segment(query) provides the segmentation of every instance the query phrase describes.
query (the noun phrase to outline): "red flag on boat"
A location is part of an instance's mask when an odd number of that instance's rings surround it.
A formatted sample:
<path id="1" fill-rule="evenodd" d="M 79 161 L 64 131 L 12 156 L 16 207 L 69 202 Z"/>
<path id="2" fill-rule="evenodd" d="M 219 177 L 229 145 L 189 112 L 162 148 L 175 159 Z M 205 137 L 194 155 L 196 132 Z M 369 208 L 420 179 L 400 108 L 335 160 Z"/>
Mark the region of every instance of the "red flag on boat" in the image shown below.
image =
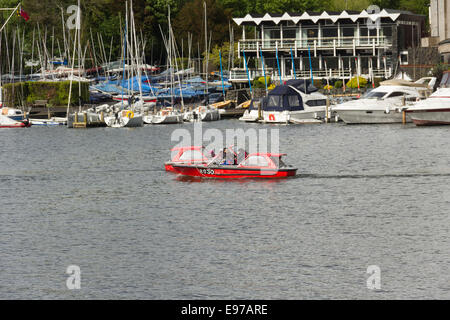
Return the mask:
<path id="1" fill-rule="evenodd" d="M 25 21 L 28 21 L 30 17 L 29 16 L 22 8 L 18 10 L 18 16 L 22 16 L 23 17 Z"/>

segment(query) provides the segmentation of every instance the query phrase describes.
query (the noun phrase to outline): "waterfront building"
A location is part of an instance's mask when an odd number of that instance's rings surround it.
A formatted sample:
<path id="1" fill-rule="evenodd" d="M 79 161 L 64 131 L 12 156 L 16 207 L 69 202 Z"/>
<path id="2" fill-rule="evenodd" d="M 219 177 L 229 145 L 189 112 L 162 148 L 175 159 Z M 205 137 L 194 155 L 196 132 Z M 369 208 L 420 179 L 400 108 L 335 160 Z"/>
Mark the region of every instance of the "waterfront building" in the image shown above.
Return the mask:
<path id="1" fill-rule="evenodd" d="M 426 17 L 406 11 L 385 9 L 373 11 L 367 10 L 360 11 L 284 13 L 284 14 L 248 14 L 245 16 L 232 19 L 239 26 L 243 26 L 242 37 L 238 43 L 238 54 L 250 60 L 250 79 L 264 75 L 260 57 L 262 54 L 264 63 L 264 71 L 275 80 L 311 77 L 310 70 L 314 78 L 334 78 L 349 79 L 357 74 L 368 78 L 375 77 L 388 78 L 395 74 L 399 65 L 408 63 L 408 48 L 419 47 L 425 25 Z M 244 83 L 247 79 L 246 71 L 242 67 L 231 70 L 230 81 Z"/>
<path id="2" fill-rule="evenodd" d="M 440 54 L 441 54 L 441 61 L 446 63 L 450 63 L 450 0 L 431 0 L 429 9 L 430 31 L 430 38 L 423 38 L 423 46 L 437 46 Z"/>

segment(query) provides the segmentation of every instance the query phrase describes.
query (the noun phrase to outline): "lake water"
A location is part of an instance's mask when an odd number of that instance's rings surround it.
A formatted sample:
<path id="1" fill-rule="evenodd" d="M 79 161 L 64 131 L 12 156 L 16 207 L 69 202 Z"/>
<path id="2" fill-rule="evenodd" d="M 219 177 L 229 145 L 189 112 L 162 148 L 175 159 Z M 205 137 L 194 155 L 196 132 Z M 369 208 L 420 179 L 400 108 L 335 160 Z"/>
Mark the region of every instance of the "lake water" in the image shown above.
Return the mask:
<path id="1" fill-rule="evenodd" d="M 276 126 L 240 123 L 234 119 L 204 124 L 203 128 L 279 129 L 280 151 L 288 153 L 286 162 L 299 168 L 296 178 L 273 181 L 251 180 L 224 181 L 183 179 L 164 171 L 164 162 L 170 158 L 171 134 L 177 127 L 192 130 L 192 124 L 124 129 L 101 128 L 82 130 L 34 127 L 27 129 L 0 130 L 1 147 L 0 190 L 0 299 L 364 299 L 450 298 L 450 155 L 448 127 L 420 128 L 410 125 L 353 126 L 341 124 Z M 68 290 L 66 269 L 71 264 L 81 268 L 81 290 Z M 368 290 L 366 283 L 369 265 L 379 266 L 381 273 L 381 290 Z"/>

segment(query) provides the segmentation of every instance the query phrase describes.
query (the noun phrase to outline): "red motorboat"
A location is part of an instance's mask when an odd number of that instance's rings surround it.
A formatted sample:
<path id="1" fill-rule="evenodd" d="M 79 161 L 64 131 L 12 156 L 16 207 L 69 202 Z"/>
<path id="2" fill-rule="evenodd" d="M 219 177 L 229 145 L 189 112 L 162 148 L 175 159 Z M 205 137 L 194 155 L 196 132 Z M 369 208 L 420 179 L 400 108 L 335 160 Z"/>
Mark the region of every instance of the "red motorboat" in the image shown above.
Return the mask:
<path id="1" fill-rule="evenodd" d="M 185 149 L 188 150 L 194 150 L 200 152 L 196 155 L 196 160 L 186 161 L 188 156 L 183 157 L 185 150 L 180 149 L 179 152 L 172 161 L 165 163 L 166 170 L 187 176 L 197 177 L 220 178 L 284 178 L 296 175 L 297 169 L 286 165 L 281 158 L 287 154 L 265 153 L 254 153 L 247 156 L 239 163 L 236 161 L 237 157 L 229 161 L 221 154 L 208 161 L 201 151 L 201 146 L 200 149 Z M 200 161 L 200 154 L 204 157 Z M 232 152 L 236 157 L 237 155 L 233 150 Z M 200 148 L 198 147 L 190 147 L 193 148 Z"/>
<path id="2" fill-rule="evenodd" d="M 29 127 L 31 126 L 31 122 L 27 119 L 19 121 L 14 120 L 6 116 L 2 115 L 0 115 L 0 128 L 24 128 Z"/>
<path id="3" fill-rule="evenodd" d="M 173 152 L 177 152 L 171 161 L 165 163 L 165 167 L 166 171 L 177 172 L 173 167 L 174 164 L 206 164 L 210 161 L 203 153 L 204 146 L 188 146 L 184 147 L 177 147 L 170 150 Z"/>

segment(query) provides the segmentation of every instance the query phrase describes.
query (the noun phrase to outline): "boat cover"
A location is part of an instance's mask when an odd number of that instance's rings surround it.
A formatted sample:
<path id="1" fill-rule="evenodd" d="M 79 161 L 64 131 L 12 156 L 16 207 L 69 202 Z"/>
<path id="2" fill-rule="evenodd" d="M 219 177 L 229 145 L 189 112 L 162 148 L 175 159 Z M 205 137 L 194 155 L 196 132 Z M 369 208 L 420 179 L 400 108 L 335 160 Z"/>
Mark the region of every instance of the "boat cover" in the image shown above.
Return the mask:
<path id="1" fill-rule="evenodd" d="M 310 80 L 308 79 L 293 79 L 292 80 L 288 80 L 285 84 L 289 86 L 291 86 L 302 92 L 306 94 L 309 94 L 318 91 L 318 88 L 314 87 Z M 305 88 L 306 86 L 306 90 Z"/>
<path id="2" fill-rule="evenodd" d="M 291 87 L 287 85 L 279 85 L 269 92 L 268 96 L 264 98 L 262 107 L 264 111 L 299 111 L 304 110 L 301 95 Z"/>

